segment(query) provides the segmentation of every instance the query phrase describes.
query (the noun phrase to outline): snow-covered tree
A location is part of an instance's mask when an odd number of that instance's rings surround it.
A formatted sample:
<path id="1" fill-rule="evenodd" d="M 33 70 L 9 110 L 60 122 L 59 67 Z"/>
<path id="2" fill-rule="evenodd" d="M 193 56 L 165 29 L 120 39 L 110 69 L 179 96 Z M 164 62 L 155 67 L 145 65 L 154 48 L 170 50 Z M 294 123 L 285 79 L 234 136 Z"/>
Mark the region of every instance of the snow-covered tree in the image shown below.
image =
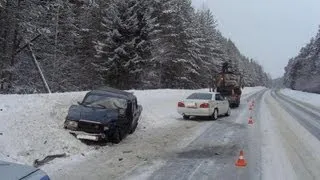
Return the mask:
<path id="1" fill-rule="evenodd" d="M 285 69 L 284 82 L 285 86 L 290 88 L 300 90 L 312 92 L 320 93 L 320 26 L 319 31 L 317 35 L 313 38 L 310 41 L 306 46 L 301 48 L 300 53 L 294 58 L 290 59 L 288 64 Z"/>
<path id="2" fill-rule="evenodd" d="M 102 24 L 103 26 L 101 34 L 102 39 L 98 41 L 96 45 L 97 55 L 100 59 L 97 65 L 101 71 L 105 74 L 106 83 L 117 88 L 125 89 L 139 86 L 141 81 L 144 69 L 151 55 L 151 49 L 149 32 L 150 33 L 153 27 L 151 18 L 144 1 L 130 0 L 120 0 L 111 5 L 109 8 L 105 9 Z"/>
<path id="3" fill-rule="evenodd" d="M 252 86 L 266 82 L 263 70 L 243 56 L 232 41 L 224 37 L 216 28 L 215 20 L 212 12 L 206 9 L 195 11 L 191 5 L 191 0 L 71 0 L 67 1 L 59 0 L 42 1 L 32 0 L 26 1 L 20 0 L 0 1 L 0 93 L 25 93 L 46 92 L 33 59 L 35 57 L 52 91 L 71 91 L 92 89 L 102 85 L 109 85 L 123 89 L 136 88 L 195 88 L 206 87 L 219 70 L 223 62 L 229 62 L 233 67 L 235 72 L 243 74 L 246 84 Z M 303 52 L 308 55 L 317 51 L 314 46 L 319 38 L 314 38 L 312 45 L 308 46 Z M 312 72 L 316 74 L 319 65 L 313 60 Z M 28 42 L 32 48 L 33 56 L 27 46 Z"/>
<path id="4" fill-rule="evenodd" d="M 187 87 L 191 88 L 197 86 L 193 79 L 198 79 L 200 75 L 200 69 L 199 64 L 201 60 L 199 56 L 199 47 L 197 39 L 197 27 L 193 24 L 195 19 L 195 13 L 190 1 L 186 0 L 160 0 L 158 6 L 155 8 L 158 13 L 156 23 L 158 32 L 156 38 L 157 40 L 156 45 L 157 49 L 153 52 L 154 56 L 153 61 L 155 65 L 159 79 L 158 83 L 160 87 L 173 87 L 178 88 Z"/>

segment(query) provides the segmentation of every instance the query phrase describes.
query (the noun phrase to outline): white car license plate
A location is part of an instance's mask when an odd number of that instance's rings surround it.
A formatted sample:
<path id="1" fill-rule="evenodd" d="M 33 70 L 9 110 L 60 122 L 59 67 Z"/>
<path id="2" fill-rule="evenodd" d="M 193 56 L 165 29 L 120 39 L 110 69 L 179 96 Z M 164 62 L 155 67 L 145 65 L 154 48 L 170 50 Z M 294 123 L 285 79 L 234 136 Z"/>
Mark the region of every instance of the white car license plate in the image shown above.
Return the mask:
<path id="1" fill-rule="evenodd" d="M 196 103 L 187 103 L 186 106 L 188 108 L 197 108 L 197 107 Z"/>
<path id="2" fill-rule="evenodd" d="M 77 137 L 77 139 L 82 139 L 89 140 L 98 141 L 98 137 L 97 136 L 89 135 L 85 135 L 79 134 L 75 137 Z"/>

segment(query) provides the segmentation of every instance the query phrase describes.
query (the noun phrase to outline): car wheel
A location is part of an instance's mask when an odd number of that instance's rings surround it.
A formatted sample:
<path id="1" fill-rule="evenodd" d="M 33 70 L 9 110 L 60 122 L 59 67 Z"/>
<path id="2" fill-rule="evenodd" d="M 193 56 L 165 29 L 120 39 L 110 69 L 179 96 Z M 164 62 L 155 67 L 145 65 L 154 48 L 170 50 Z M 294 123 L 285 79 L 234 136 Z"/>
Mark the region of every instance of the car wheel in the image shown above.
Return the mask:
<path id="1" fill-rule="evenodd" d="M 214 109 L 214 111 L 212 115 L 212 119 L 215 120 L 219 119 L 218 118 L 218 109 Z"/>
<path id="2" fill-rule="evenodd" d="M 231 109 L 229 107 L 228 110 L 226 114 L 224 115 L 226 116 L 230 116 L 231 112 Z"/>
<path id="3" fill-rule="evenodd" d="M 185 120 L 189 120 L 190 118 L 190 116 L 184 115 L 183 116 L 184 121 Z"/>
<path id="4" fill-rule="evenodd" d="M 119 128 L 115 128 L 115 129 L 109 136 L 111 142 L 116 144 L 120 143 L 121 139 L 122 141 L 122 136 L 121 132 Z"/>
<path id="5" fill-rule="evenodd" d="M 137 121 L 131 129 L 129 133 L 130 134 L 134 133 L 138 125 L 138 123 Z"/>

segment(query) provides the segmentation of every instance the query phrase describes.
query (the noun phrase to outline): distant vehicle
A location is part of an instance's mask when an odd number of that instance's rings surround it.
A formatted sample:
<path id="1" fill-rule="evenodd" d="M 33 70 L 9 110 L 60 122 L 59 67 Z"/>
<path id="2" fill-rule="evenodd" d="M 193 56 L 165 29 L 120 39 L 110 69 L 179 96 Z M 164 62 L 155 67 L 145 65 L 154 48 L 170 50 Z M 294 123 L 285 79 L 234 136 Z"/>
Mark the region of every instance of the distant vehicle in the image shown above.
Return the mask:
<path id="1" fill-rule="evenodd" d="M 114 143 L 118 143 L 129 133 L 133 133 L 136 129 L 138 125 L 138 121 L 142 111 L 142 106 L 137 104 L 137 98 L 131 93 L 107 87 L 98 90 L 94 90 L 87 93 L 82 102 L 78 102 L 79 105 L 72 105 L 70 108 L 64 124 L 65 128 L 70 130 L 70 133 L 74 135 L 79 139 L 96 141 L 103 140 L 108 140 Z"/>
<path id="2" fill-rule="evenodd" d="M 30 166 L 13 163 L 10 162 L 0 161 L 0 179 L 11 180 L 36 180 L 50 180 L 49 176 L 43 171 L 37 168 Z"/>
<path id="3" fill-rule="evenodd" d="M 215 80 L 216 91 L 220 93 L 228 99 L 231 108 L 232 107 L 239 107 L 242 92 L 241 88 L 243 88 L 241 75 L 236 73 L 231 70 L 231 68 L 228 63 L 223 63 L 222 69 L 221 73 L 218 74 Z"/>
<path id="4" fill-rule="evenodd" d="M 204 93 L 200 92 L 198 93 L 194 93 L 189 96 L 183 101 L 178 102 L 178 113 L 182 115 L 184 119 L 189 119 L 191 115 L 192 116 L 203 117 L 209 117 L 215 120 L 217 119 L 219 115 L 224 115 L 229 116 L 231 113 L 228 100 L 219 93 Z"/>

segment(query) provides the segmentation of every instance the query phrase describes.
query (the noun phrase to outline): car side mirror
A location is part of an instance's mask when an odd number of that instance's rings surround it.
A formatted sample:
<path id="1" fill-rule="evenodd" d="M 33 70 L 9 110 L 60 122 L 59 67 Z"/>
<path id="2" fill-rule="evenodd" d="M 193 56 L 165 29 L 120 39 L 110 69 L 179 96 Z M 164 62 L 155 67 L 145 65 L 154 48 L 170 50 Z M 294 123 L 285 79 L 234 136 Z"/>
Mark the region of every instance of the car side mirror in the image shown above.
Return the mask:
<path id="1" fill-rule="evenodd" d="M 82 104 L 79 100 L 78 103 L 77 101 L 78 105 L 82 105 Z"/>

